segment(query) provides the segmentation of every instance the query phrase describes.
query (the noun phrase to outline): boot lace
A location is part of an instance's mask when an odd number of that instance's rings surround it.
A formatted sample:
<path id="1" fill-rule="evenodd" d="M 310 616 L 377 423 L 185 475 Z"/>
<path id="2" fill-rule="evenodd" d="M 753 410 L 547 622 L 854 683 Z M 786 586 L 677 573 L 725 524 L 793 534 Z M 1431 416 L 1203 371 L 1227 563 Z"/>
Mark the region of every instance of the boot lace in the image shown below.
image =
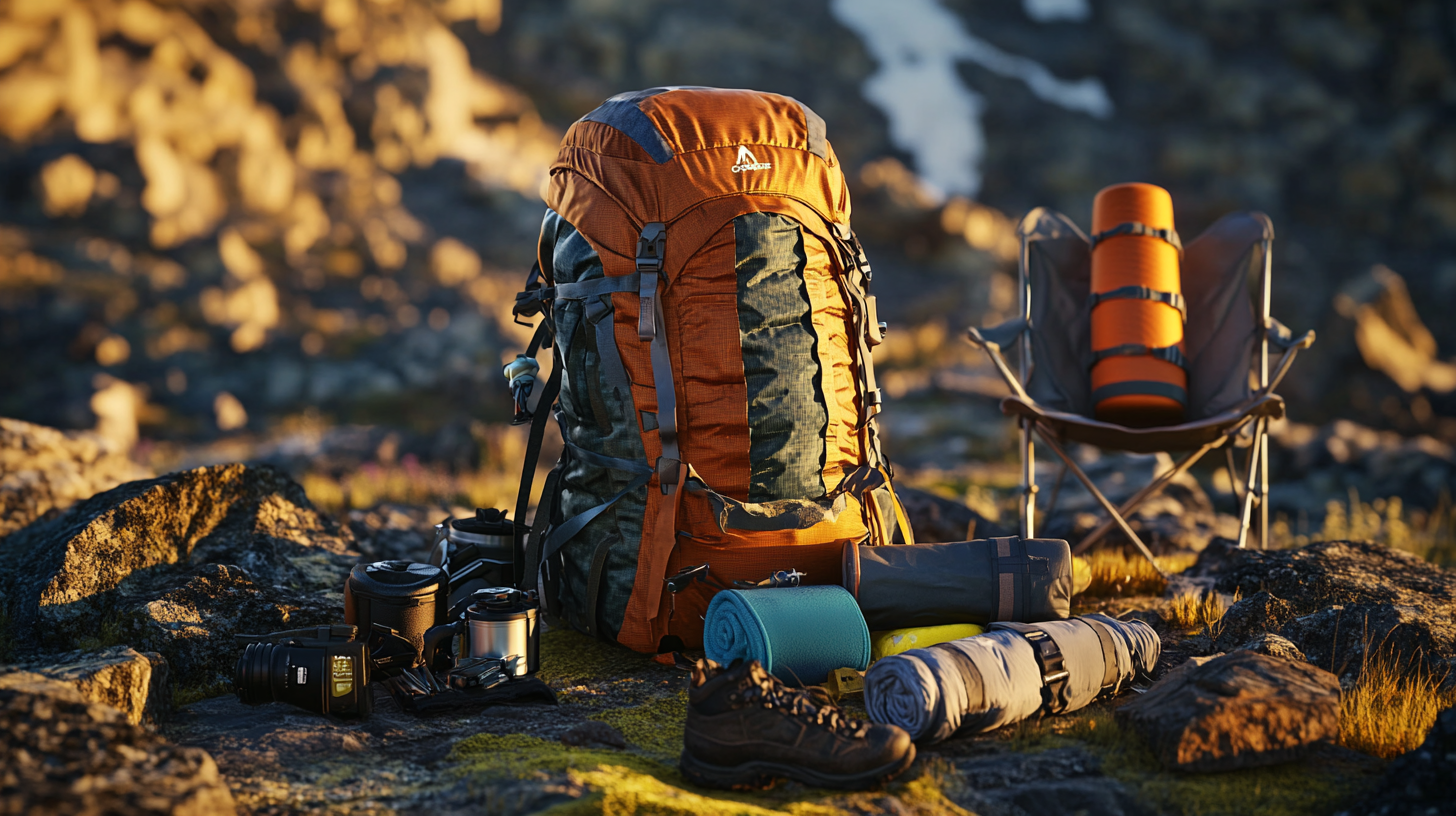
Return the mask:
<path id="1" fill-rule="evenodd" d="M 825 729 L 833 733 L 853 738 L 862 737 L 868 728 L 868 723 L 847 716 L 842 709 L 830 702 L 825 691 L 816 687 L 808 689 L 792 689 L 785 687 L 778 679 L 760 671 L 751 671 L 748 678 L 748 687 L 743 691 L 741 699 L 745 702 L 781 711 L 799 720 Z"/>

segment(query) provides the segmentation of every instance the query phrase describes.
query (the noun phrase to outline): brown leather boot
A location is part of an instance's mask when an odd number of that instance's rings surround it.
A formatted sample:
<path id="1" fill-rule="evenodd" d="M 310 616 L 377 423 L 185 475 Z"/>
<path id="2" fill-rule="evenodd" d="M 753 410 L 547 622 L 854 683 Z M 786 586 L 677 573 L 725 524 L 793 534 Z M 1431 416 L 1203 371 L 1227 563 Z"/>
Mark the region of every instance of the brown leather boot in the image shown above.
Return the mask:
<path id="1" fill-rule="evenodd" d="M 825 697 L 805 690 L 787 688 L 755 660 L 725 669 L 710 661 L 699 660 L 693 672 L 680 768 L 687 779 L 705 787 L 744 789 L 771 787 L 777 777 L 787 777 L 815 787 L 854 789 L 871 787 L 905 771 L 913 762 L 916 750 L 907 732 L 898 727 L 850 719 Z"/>

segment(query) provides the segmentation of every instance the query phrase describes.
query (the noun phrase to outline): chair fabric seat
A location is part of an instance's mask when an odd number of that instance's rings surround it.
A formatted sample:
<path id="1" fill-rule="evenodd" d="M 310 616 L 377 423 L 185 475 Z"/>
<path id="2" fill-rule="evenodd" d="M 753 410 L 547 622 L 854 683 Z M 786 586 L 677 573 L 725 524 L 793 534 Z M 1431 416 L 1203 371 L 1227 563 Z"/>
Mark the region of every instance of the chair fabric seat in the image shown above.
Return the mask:
<path id="1" fill-rule="evenodd" d="M 1277 395 L 1268 395 L 1251 400 L 1240 406 L 1206 418 L 1174 425 L 1148 428 L 1134 428 L 1101 421 L 1077 414 L 1051 410 L 1012 396 L 1002 400 L 1001 409 L 1007 416 L 1019 416 L 1043 424 L 1061 441 L 1085 443 L 1105 449 L 1141 453 L 1150 453 L 1197 449 L 1229 432 L 1233 427 L 1246 420 L 1264 417 L 1274 420 L 1284 417 L 1284 400 Z"/>

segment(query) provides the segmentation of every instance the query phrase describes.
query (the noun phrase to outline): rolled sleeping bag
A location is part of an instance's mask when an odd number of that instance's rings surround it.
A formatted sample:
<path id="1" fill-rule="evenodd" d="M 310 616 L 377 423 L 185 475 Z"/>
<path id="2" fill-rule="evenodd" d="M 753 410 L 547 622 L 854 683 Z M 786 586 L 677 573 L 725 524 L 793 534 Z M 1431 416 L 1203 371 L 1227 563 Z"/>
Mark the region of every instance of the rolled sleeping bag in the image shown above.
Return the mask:
<path id="1" fill-rule="evenodd" d="M 928 647 L 936 644 L 981 634 L 985 631 L 984 627 L 974 624 L 950 624 L 937 626 L 904 628 L 880 632 L 871 632 L 872 645 L 871 660 L 878 660 L 884 657 L 905 652 L 911 649 Z"/>
<path id="2" fill-rule="evenodd" d="M 964 623 L 984 624 L 994 621 L 1034 622 L 1064 619 L 1070 614 L 1073 578 L 1070 548 L 1065 540 L 1008 537 L 957 542 L 870 547 L 848 543 L 844 551 L 843 584 L 854 596 L 870 628 L 874 631 Z"/>
<path id="3" fill-rule="evenodd" d="M 986 634 L 912 650 L 877 661 L 865 675 L 865 705 L 871 721 L 902 726 L 916 742 L 935 743 L 956 735 L 982 734 L 1033 716 L 1045 708 L 1050 713 L 1072 712 L 1085 706 L 1104 693 L 1114 693 L 1136 677 L 1149 675 L 1160 656 L 1161 642 L 1151 627 L 1140 621 L 1121 621 L 1099 614 L 1037 624 L 992 624 Z"/>
<path id="4" fill-rule="evenodd" d="M 1165 189 L 1150 184 L 1134 183 L 1110 186 L 1098 192 L 1093 205 L 1090 316 L 1093 360 L 1090 375 L 1095 418 L 1136 428 L 1173 424 L 1183 421 L 1187 399 L 1187 376 L 1183 348 L 1186 305 L 1181 293 L 1180 263 L 1182 248 L 1174 227 L 1172 198 Z"/>
<path id="5" fill-rule="evenodd" d="M 788 685 L 814 685 L 824 683 L 831 671 L 840 668 L 866 669 L 872 652 L 869 631 L 852 595 L 842 587 L 830 585 L 718 591 L 710 603 L 704 621 L 704 651 L 708 658 L 726 666 L 735 659 L 758 660 L 766 670 Z"/>

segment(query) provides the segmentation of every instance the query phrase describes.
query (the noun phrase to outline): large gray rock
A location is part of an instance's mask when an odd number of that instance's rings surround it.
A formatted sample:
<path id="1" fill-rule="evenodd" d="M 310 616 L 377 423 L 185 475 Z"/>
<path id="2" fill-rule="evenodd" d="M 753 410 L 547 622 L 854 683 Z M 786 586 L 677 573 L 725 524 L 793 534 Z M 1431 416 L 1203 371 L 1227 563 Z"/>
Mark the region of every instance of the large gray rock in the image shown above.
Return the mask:
<path id="1" fill-rule="evenodd" d="M 235 813 L 235 803 L 211 756 L 200 748 L 175 746 L 151 731 L 126 721 L 125 715 L 111 707 L 85 699 L 74 687 L 56 680 L 34 676 L 30 682 L 0 685 L 0 812 L 86 814 L 123 813 L 209 816 Z"/>
<path id="2" fill-rule="evenodd" d="M 0 562 L 17 565 L 0 577 L 16 648 L 66 650 L 124 643 L 163 654 L 182 685 L 207 684 L 230 675 L 236 652 L 232 634 L 337 621 L 342 617 L 342 585 L 355 558 L 351 535 L 314 510 L 300 487 L 277 469 L 224 464 L 127 484 L 82 502 L 58 518 L 38 523 L 0 541 Z"/>
<path id="3" fill-rule="evenodd" d="M 1276 764 L 1299 758 L 1313 744 L 1339 735 L 1340 687 L 1334 675 L 1309 664 L 1292 662 L 1256 652 L 1242 650 L 1203 661 L 1190 662 L 1168 673 L 1146 692 L 1115 711 L 1117 718 L 1144 736 L 1165 768 L 1186 771 L 1209 772 Z"/>
<path id="4" fill-rule="evenodd" d="M 86 701 L 107 705 L 118 710 L 127 722 L 137 724 L 145 720 L 154 721 L 165 715 L 170 705 L 167 663 L 161 655 L 154 652 L 140 653 L 125 645 L 92 652 L 76 652 L 48 657 L 39 661 L 8 667 L 0 666 L 0 688 L 22 687 L 37 678 L 59 681 L 76 690 Z"/>
<path id="5" fill-rule="evenodd" d="M 1216 630 L 1215 648 L 1220 651 L 1229 652 L 1260 635 L 1279 631 L 1297 616 L 1293 605 L 1265 591 L 1260 591 L 1251 597 L 1242 599 L 1228 608 L 1218 623 Z"/>
<path id="6" fill-rule="evenodd" d="M 1243 550 L 1221 544 L 1209 547 L 1188 574 L 1213 579 L 1219 592 L 1242 592 L 1247 598 L 1229 609 L 1218 649 L 1230 649 L 1265 631 L 1289 638 L 1313 663 L 1352 680 L 1376 651 L 1402 662 L 1419 661 L 1432 675 L 1456 680 L 1456 574 L 1407 553 L 1372 542 L 1322 541 L 1296 550 L 1265 551 Z"/>
<path id="7" fill-rule="evenodd" d="M 19 529 L 50 513 L 62 510 L 81 500 L 124 483 L 153 476 L 150 470 L 132 460 L 119 443 L 93 432 L 68 432 L 7 418 L 0 418 L 0 538 Z"/>

